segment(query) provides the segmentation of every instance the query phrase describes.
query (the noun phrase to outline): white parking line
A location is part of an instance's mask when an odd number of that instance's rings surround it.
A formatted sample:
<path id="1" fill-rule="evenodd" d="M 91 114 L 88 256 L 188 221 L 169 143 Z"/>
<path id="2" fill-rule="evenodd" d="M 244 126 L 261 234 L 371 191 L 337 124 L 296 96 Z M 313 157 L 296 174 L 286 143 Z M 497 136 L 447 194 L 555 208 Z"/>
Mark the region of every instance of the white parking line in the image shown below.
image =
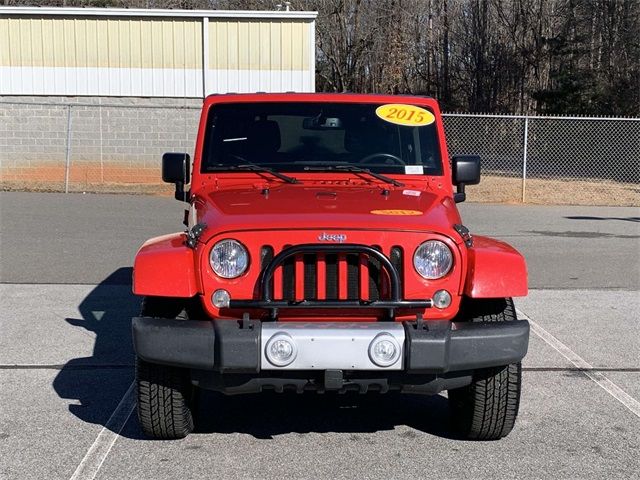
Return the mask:
<path id="1" fill-rule="evenodd" d="M 524 313 L 521 310 L 517 309 L 518 318 L 522 318 L 528 320 L 532 331 L 546 343 L 557 351 L 576 367 L 582 369 L 583 373 L 620 402 L 639 418 L 640 416 L 640 403 L 628 394 L 599 371 L 594 371 L 591 365 L 576 353 Z"/>
<path id="2" fill-rule="evenodd" d="M 69 480 L 93 480 L 98 472 L 127 421 L 131 415 L 136 405 L 134 383 L 132 383 L 92 445 L 87 452 Z"/>
<path id="3" fill-rule="evenodd" d="M 69 480 L 93 480 L 98 472 L 135 408 L 136 401 L 134 391 L 135 384 L 132 383 L 92 445 L 89 449 Z M 532 331 L 546 343 L 557 351 L 583 373 L 630 410 L 635 416 L 640 417 L 640 403 L 628 394 L 599 371 L 594 371 L 594 367 L 523 312 L 517 309 L 518 317 L 528 320 Z"/>

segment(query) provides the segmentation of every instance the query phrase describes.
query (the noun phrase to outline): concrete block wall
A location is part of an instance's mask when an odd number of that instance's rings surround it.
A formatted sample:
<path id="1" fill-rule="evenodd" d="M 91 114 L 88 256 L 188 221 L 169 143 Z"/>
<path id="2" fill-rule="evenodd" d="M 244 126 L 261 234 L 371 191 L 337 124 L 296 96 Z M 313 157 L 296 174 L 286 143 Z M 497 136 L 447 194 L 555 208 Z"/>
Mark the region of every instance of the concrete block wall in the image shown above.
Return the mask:
<path id="1" fill-rule="evenodd" d="M 173 187 L 161 183 L 161 155 L 168 151 L 193 153 L 202 99 L 89 97 L 5 97 L 0 97 L 0 188 L 24 190 L 142 192 L 149 193 L 170 192 Z M 524 117 L 452 114 L 443 117 L 450 154 L 480 154 L 483 162 L 483 179 L 480 185 L 469 189 L 469 198 L 473 200 L 500 202 L 516 202 L 525 201 L 539 203 L 567 203 L 591 205 L 640 205 L 638 186 L 640 149 L 640 119 L 529 117 L 527 141 L 528 161 L 524 169 Z M 67 128 L 69 120 L 71 125 L 69 142 Z"/>
<path id="2" fill-rule="evenodd" d="M 193 154 L 202 99 L 181 99 L 38 97 L 1 97 L 0 102 L 0 178 L 3 188 L 28 188 L 38 190 L 63 190 L 67 177 L 70 190 L 125 190 L 160 184 L 161 155 L 167 151 L 184 151 Z M 69 166 L 67 174 L 67 144 L 69 140 Z M 68 138 L 68 124 L 71 133 Z"/>

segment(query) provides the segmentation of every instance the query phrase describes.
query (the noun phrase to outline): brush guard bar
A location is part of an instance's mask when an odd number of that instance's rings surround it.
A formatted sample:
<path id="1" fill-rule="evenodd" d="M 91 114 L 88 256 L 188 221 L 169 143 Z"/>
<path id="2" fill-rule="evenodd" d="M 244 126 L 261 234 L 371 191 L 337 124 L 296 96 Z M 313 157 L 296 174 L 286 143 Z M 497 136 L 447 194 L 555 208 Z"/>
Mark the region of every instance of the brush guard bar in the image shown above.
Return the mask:
<path id="1" fill-rule="evenodd" d="M 264 309 L 269 310 L 271 318 L 277 318 L 279 309 L 308 309 L 380 309 L 387 310 L 390 318 L 394 318 L 396 309 L 419 309 L 432 308 L 432 299 L 416 300 L 405 300 L 401 298 L 400 283 L 400 275 L 389 259 L 381 252 L 369 246 L 357 244 L 305 244 L 286 248 L 276 255 L 263 270 L 260 282 L 260 300 L 230 300 L 229 308 L 236 309 Z M 390 298 L 382 300 L 277 300 L 273 299 L 272 279 L 277 268 L 282 267 L 285 261 L 289 258 L 306 254 L 363 254 L 378 260 L 382 269 L 387 273 L 390 285 Z"/>

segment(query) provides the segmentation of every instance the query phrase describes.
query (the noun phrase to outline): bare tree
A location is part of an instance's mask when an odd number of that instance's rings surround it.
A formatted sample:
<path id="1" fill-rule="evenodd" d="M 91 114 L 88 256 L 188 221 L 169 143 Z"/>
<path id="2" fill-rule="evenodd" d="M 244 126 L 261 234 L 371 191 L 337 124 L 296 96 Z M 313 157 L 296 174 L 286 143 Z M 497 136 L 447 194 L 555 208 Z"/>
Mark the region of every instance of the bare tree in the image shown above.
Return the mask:
<path id="1" fill-rule="evenodd" d="M 326 91 L 380 92 L 426 94 L 438 97 L 445 109 L 498 112 L 527 113 L 531 112 L 640 115 L 640 0 L 291 0 L 292 9 L 318 11 L 316 68 L 318 89 Z M 280 0 L 4 0 L 4 5 L 31 5 L 162 8 L 239 9 L 274 10 Z"/>

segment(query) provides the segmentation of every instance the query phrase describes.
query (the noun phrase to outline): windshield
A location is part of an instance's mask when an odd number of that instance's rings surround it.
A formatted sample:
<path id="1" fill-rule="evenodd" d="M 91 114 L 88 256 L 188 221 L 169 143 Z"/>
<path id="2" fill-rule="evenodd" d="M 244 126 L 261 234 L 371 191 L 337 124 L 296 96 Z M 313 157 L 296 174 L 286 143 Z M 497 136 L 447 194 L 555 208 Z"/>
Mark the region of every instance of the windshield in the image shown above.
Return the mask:
<path id="1" fill-rule="evenodd" d="M 280 172 L 318 171 L 344 165 L 352 165 L 378 173 L 442 175 L 442 170 L 433 115 L 421 107 L 405 106 L 416 111 L 412 116 L 421 120 L 421 125 L 401 125 L 399 120 L 385 119 L 388 114 L 381 114 L 381 104 L 276 102 L 215 104 L 209 113 L 201 172 L 232 170 L 234 166 L 250 164 L 267 167 Z"/>

